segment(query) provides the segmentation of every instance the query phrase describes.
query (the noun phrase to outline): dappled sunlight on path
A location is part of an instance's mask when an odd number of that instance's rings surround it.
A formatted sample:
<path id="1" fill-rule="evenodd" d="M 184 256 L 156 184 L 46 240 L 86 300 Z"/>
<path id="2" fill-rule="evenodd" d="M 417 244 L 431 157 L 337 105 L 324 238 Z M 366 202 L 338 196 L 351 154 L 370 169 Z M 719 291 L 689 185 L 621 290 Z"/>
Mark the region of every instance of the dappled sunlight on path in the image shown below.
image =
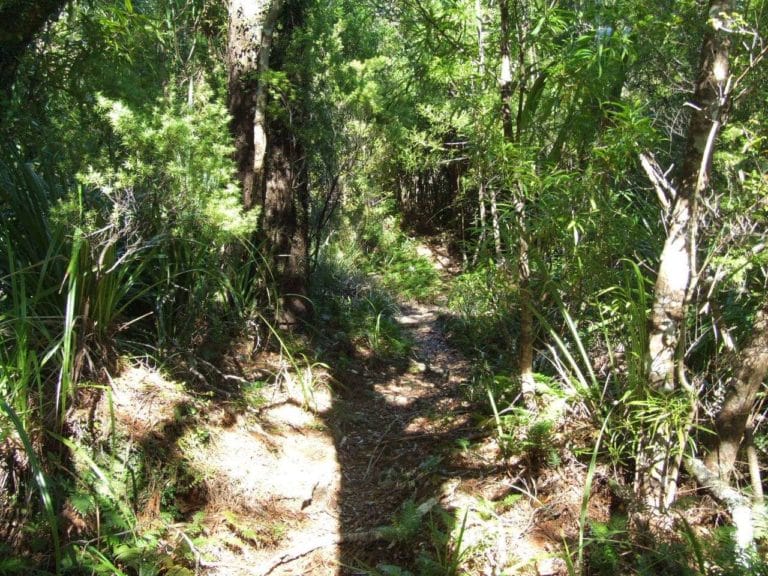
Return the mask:
<path id="1" fill-rule="evenodd" d="M 241 402 L 235 410 L 209 417 L 207 429 L 181 434 L 187 457 L 204 489 L 200 498 L 187 498 L 185 509 L 190 519 L 202 511 L 205 540 L 195 551 L 199 571 L 212 576 L 289 576 L 293 575 L 346 576 L 369 574 L 459 574 L 450 568 L 461 566 L 466 574 L 561 574 L 564 567 L 558 558 L 567 526 L 573 525 L 581 497 L 581 479 L 563 479 L 547 473 L 531 479 L 525 463 L 504 453 L 469 392 L 472 366 L 446 339 L 439 305 L 401 304 L 396 319 L 412 344 L 407 357 L 384 360 L 363 352 L 348 361 L 314 365 L 313 391 L 300 388 L 300 377 L 283 379 L 264 389 L 259 403 Z M 575 490 L 565 495 L 559 487 L 570 484 Z"/>

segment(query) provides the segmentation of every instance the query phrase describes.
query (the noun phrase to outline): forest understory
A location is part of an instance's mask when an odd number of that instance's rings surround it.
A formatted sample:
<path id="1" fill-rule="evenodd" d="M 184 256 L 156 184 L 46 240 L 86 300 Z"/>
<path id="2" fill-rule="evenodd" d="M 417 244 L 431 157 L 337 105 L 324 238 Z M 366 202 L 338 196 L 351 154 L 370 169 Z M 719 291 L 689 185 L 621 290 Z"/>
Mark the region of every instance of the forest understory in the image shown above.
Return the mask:
<path id="1" fill-rule="evenodd" d="M 489 388 L 477 389 L 477 370 L 445 333 L 451 316 L 445 299 L 459 267 L 437 238 L 426 244 L 414 244 L 416 254 L 435 269 L 440 287 L 428 300 L 392 301 L 388 308 L 390 335 L 405 347 L 392 355 L 370 338 L 357 339 L 350 333 L 328 331 L 328 325 L 347 320 L 319 313 L 325 327 L 312 338 L 312 329 L 290 347 L 320 351 L 318 359 L 296 361 L 285 348 L 256 350 L 253 335 L 233 341 L 217 367 L 209 366 L 205 376 L 193 368 L 177 379 L 149 361 L 127 360 L 101 391 L 85 391 L 66 422 L 76 472 L 97 474 L 87 490 L 105 490 L 109 499 L 127 499 L 135 541 L 117 546 L 115 570 L 174 574 L 245 575 L 500 575 L 563 576 L 574 573 L 574 550 L 584 549 L 585 573 L 603 574 L 635 540 L 647 541 L 648 571 L 670 575 L 687 563 L 685 555 L 675 558 L 652 544 L 658 539 L 685 550 L 680 525 L 705 535 L 722 523 L 721 507 L 690 485 L 681 488 L 691 502 L 677 512 L 677 525 L 630 534 L 627 509 L 639 505 L 622 475 L 606 463 L 587 460 L 601 435 L 585 407 L 557 390 L 541 385 L 535 413 L 514 409 L 515 401 L 499 412 Z M 99 510 L 97 495 L 76 491 L 60 513 L 58 530 L 74 547 L 98 543 L 100 530 L 115 528 L 100 514 L 126 514 L 125 510 Z M 21 525 L 10 518 L 13 508 L 4 508 L 4 536 L 39 565 L 48 563 L 46 548 L 35 551 Z M 377 277 L 335 278 L 350 307 L 366 306 Z M 3 462 L 23 458 L 20 444 L 4 443 Z M 88 445 L 102 455 L 98 466 L 84 451 Z M 134 481 L 132 494 L 119 484 L 128 473 Z M 4 483 L 13 469 L 4 467 Z M 136 472 L 145 477 L 138 489 Z"/>
<path id="2" fill-rule="evenodd" d="M 179 382 L 149 363 L 131 361 L 108 385 L 108 393 L 88 395 L 66 421 L 72 438 L 85 446 L 110 445 L 115 459 L 141 445 L 143 473 L 154 479 L 133 496 L 137 514 L 134 531 L 162 533 L 157 550 L 144 552 L 188 565 L 195 574 L 258 576 L 276 575 L 509 574 L 551 576 L 568 574 L 565 550 L 576 547 L 588 468 L 572 452 L 586 447 L 597 432 L 590 420 L 568 413 L 564 402 L 545 397 L 547 438 L 528 438 L 525 426 L 499 437 L 483 400 L 471 397 L 471 364 L 449 341 L 444 330 L 446 307 L 413 301 L 397 303 L 391 311 L 409 353 L 381 359 L 367 345 L 351 350 L 351 359 L 339 368 L 331 357 L 298 370 L 279 352 L 253 353 L 251 341 L 239 341 L 225 355 L 217 384 L 191 374 Z M 585 513 L 587 521 L 607 523 L 617 499 L 608 489 L 609 471 L 602 465 L 595 469 Z M 71 503 L 62 512 L 61 532 L 73 540 L 97 530 L 98 519 Z M 436 266 L 446 286 L 452 280 L 443 266 L 450 257 L 433 258 L 433 248 L 422 245 L 417 252 Z M 19 447 L 5 446 L 4 459 L 13 458 Z M 244 383 L 261 381 L 255 392 Z"/>
<path id="3" fill-rule="evenodd" d="M 521 576 L 768 576 L 768 509 L 766 502 L 768 339 L 768 0 L 0 0 L 0 574 L 155 576 L 229 575 Z"/>

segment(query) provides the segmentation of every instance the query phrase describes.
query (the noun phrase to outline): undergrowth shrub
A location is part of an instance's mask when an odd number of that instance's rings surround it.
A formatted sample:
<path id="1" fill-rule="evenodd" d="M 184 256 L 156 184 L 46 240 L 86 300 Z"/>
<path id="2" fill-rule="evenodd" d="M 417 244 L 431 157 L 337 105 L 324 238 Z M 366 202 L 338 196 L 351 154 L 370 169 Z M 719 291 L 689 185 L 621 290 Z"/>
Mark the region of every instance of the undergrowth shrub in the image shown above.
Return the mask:
<path id="1" fill-rule="evenodd" d="M 128 350 L 187 361 L 213 341 L 226 342 L 230 331 L 261 304 L 266 273 L 257 248 L 249 243 L 258 214 L 242 212 L 232 164 L 226 108 L 202 85 L 192 107 L 171 93 L 152 110 L 132 110 L 119 102 L 100 99 L 99 108 L 114 133 L 116 147 L 105 147 L 76 182 L 55 176 L 55 161 L 43 160 L 36 165 L 22 162 L 14 150 L 2 150 L 0 166 L 0 446 L 24 444 L 27 460 L 14 462 L 8 476 L 0 477 L 0 490 L 10 493 L 0 504 L 0 520 L 14 514 L 14 507 L 25 516 L 26 546 L 59 535 L 65 528 L 56 512 L 66 505 L 83 518 L 96 516 L 103 532 L 92 542 L 50 557 L 50 549 L 35 554 L 34 565 L 62 572 L 85 566 L 97 573 L 171 573 L 167 558 L 153 557 L 163 533 L 136 529 L 135 505 L 136 471 L 117 464 L 115 450 L 97 446 L 92 451 L 68 439 L 71 408 L 78 400 L 83 376 L 98 380 L 117 369 L 117 356 Z M 21 494 L 10 478 L 22 478 L 31 491 Z M 72 479 L 59 473 L 71 466 Z"/>
<path id="2" fill-rule="evenodd" d="M 451 341 L 455 344 L 467 355 L 477 360 L 481 359 L 495 369 L 509 368 L 513 365 L 519 328 L 517 319 L 516 290 L 509 272 L 490 263 L 485 266 L 465 272 L 456 278 L 452 284 L 448 297 L 448 306 L 449 312 L 446 318 L 446 328 Z"/>
<path id="3" fill-rule="evenodd" d="M 389 204 L 383 203 L 373 206 L 362 206 L 348 216 L 348 222 L 342 222 L 326 249 L 327 256 L 350 269 L 356 269 L 373 279 L 380 288 L 401 299 L 425 301 L 437 295 L 441 286 L 439 273 L 428 258 L 419 254 L 417 242 L 405 234 L 401 228 L 400 221 Z"/>
<path id="4" fill-rule="evenodd" d="M 326 354 L 330 354 L 343 365 L 353 359 L 360 349 L 368 350 L 376 359 L 384 360 L 404 359 L 410 351 L 411 343 L 396 320 L 398 308 L 392 297 L 354 269 L 346 268 L 344 261 L 332 260 L 324 254 L 315 271 L 312 288 L 320 330 L 318 334 L 324 339 L 320 344 Z"/>
<path id="5" fill-rule="evenodd" d="M 152 237 L 162 230 L 168 232 L 172 237 L 197 240 L 220 246 L 233 239 L 245 237 L 256 228 L 258 211 L 244 212 L 235 178 L 235 169 L 232 155 L 234 151 L 228 131 L 229 117 L 224 103 L 217 99 L 205 83 L 198 83 L 194 103 L 190 105 L 184 98 L 172 92 L 149 110 L 133 110 L 124 103 L 99 96 L 98 108 L 119 143 L 119 162 L 105 153 L 91 159 L 81 178 L 85 184 L 97 188 L 119 208 L 124 218 L 132 219 L 143 237 Z"/>
<path id="6" fill-rule="evenodd" d="M 154 334 L 149 337 L 157 341 L 161 349 L 198 348 L 206 338 L 202 323 L 211 321 L 234 314 L 243 314 L 256 296 L 253 286 L 263 285 L 259 269 L 263 264 L 248 241 L 256 227 L 258 211 L 243 212 L 232 159 L 233 148 L 228 130 L 229 118 L 224 104 L 214 96 L 204 82 L 196 86 L 195 100 L 192 105 L 174 92 L 163 98 L 151 110 L 134 110 L 121 102 L 99 97 L 98 108 L 120 144 L 120 163 L 106 153 L 90 159 L 89 167 L 80 176 L 81 180 L 108 201 L 111 211 L 120 218 L 123 237 L 128 241 L 148 243 L 158 251 L 158 259 L 143 275 L 153 287 Z"/>
<path id="7" fill-rule="evenodd" d="M 654 576 L 658 574 L 671 574 L 683 576 L 740 576 L 747 573 L 754 576 L 764 576 L 768 574 L 768 564 L 756 552 L 750 560 L 748 572 L 743 558 L 735 551 L 730 527 L 723 527 L 706 536 L 696 535 L 685 521 L 678 525 L 678 537 L 662 541 L 655 541 L 653 546 L 644 545 L 643 539 L 630 531 L 627 516 L 615 515 L 606 522 L 589 522 L 588 536 L 585 540 L 585 563 L 583 573 L 596 576 L 611 576 L 620 573 L 642 576 Z"/>

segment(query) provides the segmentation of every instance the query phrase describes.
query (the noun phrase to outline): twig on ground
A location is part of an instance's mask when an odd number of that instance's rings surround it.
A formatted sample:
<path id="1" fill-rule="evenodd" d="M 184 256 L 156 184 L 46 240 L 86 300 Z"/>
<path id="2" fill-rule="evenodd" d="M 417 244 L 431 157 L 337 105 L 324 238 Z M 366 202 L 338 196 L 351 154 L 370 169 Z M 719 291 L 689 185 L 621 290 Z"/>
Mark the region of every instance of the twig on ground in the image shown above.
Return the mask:
<path id="1" fill-rule="evenodd" d="M 431 439 L 445 434 L 445 432 L 441 432 L 429 432 L 393 438 L 386 440 L 386 443 L 396 443 L 405 442 L 413 440 Z M 448 431 L 451 433 L 475 430 L 475 432 L 461 437 L 461 438 L 469 440 L 474 440 L 491 436 L 491 433 L 486 431 L 476 431 L 476 427 L 466 427 Z"/>
<path id="2" fill-rule="evenodd" d="M 266 564 L 256 571 L 257 576 L 267 576 L 280 566 L 291 563 L 304 557 L 319 549 L 344 543 L 355 542 L 371 542 L 386 539 L 386 527 L 380 527 L 369 530 L 345 534 L 328 534 L 317 538 L 309 542 L 283 553 Z"/>
<path id="3" fill-rule="evenodd" d="M 400 421 L 396 418 L 394 418 L 379 439 L 376 445 L 373 449 L 363 478 L 367 478 L 371 470 L 373 465 L 381 456 L 381 452 L 379 452 L 379 448 L 384 441 L 387 435 L 396 422 Z"/>

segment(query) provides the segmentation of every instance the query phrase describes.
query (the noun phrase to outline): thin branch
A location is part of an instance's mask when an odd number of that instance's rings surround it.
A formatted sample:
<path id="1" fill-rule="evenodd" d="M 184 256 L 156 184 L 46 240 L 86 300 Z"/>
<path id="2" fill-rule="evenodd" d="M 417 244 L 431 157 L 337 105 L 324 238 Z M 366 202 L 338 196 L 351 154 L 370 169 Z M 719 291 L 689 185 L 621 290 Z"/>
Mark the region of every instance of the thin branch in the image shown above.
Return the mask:
<path id="1" fill-rule="evenodd" d="M 756 68 L 756 67 L 764 58 L 768 52 L 768 43 L 753 59 L 752 58 L 750 63 L 747 67 L 735 80 L 732 84 L 732 88 L 735 88 L 746 76 L 749 73 Z M 735 100 L 736 98 L 731 99 Z"/>
<path id="2" fill-rule="evenodd" d="M 653 156 L 640 153 L 639 156 L 642 166 L 652 184 L 665 213 L 669 211 L 672 202 L 676 197 L 677 191 L 667 178 L 667 172 L 663 172 Z"/>

